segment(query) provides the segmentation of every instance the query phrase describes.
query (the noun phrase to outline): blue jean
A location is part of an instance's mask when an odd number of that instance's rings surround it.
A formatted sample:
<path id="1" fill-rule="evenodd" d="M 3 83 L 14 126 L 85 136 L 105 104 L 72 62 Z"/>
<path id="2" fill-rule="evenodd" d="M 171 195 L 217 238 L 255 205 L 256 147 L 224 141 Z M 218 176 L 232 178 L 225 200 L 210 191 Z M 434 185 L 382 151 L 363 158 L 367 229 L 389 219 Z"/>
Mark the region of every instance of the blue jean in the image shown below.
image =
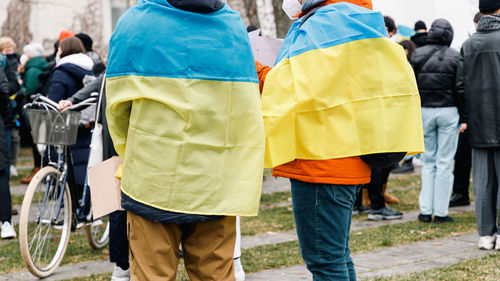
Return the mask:
<path id="1" fill-rule="evenodd" d="M 448 215 L 448 209 L 454 178 L 452 171 L 452 163 L 457 149 L 459 132 L 458 130 L 459 118 L 457 107 L 446 107 L 444 108 L 422 108 L 422 112 L 424 135 L 425 151 L 423 155 L 422 182 L 422 188 L 419 199 L 421 214 L 428 215 L 433 215 L 443 217 Z"/>
<path id="2" fill-rule="evenodd" d="M 307 183 L 291 179 L 293 210 L 301 253 L 309 271 L 313 274 L 313 281 L 339 280 L 346 281 L 356 281 L 356 275 L 353 262 L 350 256 L 349 242 L 352 210 L 357 194 L 362 186 L 351 186 Z"/>

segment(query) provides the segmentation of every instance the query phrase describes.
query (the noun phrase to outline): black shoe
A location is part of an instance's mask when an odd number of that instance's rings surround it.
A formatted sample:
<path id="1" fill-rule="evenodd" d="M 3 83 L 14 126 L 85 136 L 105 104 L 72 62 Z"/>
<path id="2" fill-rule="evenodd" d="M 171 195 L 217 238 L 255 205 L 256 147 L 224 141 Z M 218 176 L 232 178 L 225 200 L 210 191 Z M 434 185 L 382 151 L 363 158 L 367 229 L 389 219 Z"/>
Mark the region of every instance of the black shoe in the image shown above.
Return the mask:
<path id="1" fill-rule="evenodd" d="M 403 213 L 394 210 L 386 206 L 385 206 L 379 210 L 375 210 L 371 209 L 369 214 L 368 216 L 368 220 L 372 220 L 376 221 L 383 220 L 391 220 L 400 219 L 403 217 Z"/>
<path id="2" fill-rule="evenodd" d="M 448 216 L 442 217 L 438 216 L 434 216 L 434 222 L 437 223 L 441 223 L 452 222 L 455 220 L 452 217 Z"/>
<path id="3" fill-rule="evenodd" d="M 451 196 L 449 206 L 450 207 L 466 206 L 470 205 L 470 203 L 469 199 L 464 196 L 465 195 L 458 193 L 456 193 Z"/>
<path id="4" fill-rule="evenodd" d="M 396 168 L 391 171 L 393 173 L 411 173 L 414 171 L 414 167 L 412 161 L 413 160 L 409 160 L 407 161 L 406 161 L 400 166 Z"/>
<path id="5" fill-rule="evenodd" d="M 368 213 L 370 212 L 370 208 L 366 206 L 362 205 L 360 205 L 357 209 L 357 211 L 359 215 Z"/>
<path id="6" fill-rule="evenodd" d="M 427 215 L 419 214 L 418 216 L 418 220 L 422 222 L 428 223 L 432 221 L 432 217 L 431 215 Z"/>

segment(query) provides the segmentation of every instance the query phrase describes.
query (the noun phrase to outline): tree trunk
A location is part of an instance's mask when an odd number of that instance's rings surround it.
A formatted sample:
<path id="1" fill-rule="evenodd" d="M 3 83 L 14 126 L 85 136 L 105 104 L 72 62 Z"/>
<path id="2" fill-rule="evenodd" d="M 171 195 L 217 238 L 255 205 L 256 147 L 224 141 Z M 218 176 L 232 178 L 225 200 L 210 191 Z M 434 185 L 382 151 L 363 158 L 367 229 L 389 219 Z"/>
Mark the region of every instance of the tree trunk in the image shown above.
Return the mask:
<path id="1" fill-rule="evenodd" d="M 274 10 L 272 0 L 257 0 L 257 10 L 258 12 L 261 31 L 262 36 L 265 36 L 275 38 L 276 36 L 276 24 L 274 14 Z"/>
<path id="2" fill-rule="evenodd" d="M 245 5 L 246 16 L 247 16 L 249 25 L 252 25 L 258 27 L 259 25 L 259 19 L 257 11 L 257 1 L 255 0 L 243 0 Z"/>
<path id="3" fill-rule="evenodd" d="M 13 0 L 8 4 L 7 11 L 7 17 L 1 28 L 1 33 L 5 36 L 9 36 L 16 42 L 17 46 L 17 52 L 22 53 L 22 46 L 31 43 L 33 36 L 30 30 L 30 23 L 31 5 L 30 1 L 24 0 Z"/>
<path id="4" fill-rule="evenodd" d="M 106 57 L 108 51 L 107 42 L 104 44 L 102 29 L 98 27 L 102 24 L 103 12 L 103 8 L 102 1 L 98 0 L 88 1 L 82 12 L 75 15 L 73 19 L 72 30 L 88 34 L 93 40 L 93 49 L 102 57 Z"/>
<path id="5" fill-rule="evenodd" d="M 288 32 L 289 29 L 293 22 L 289 19 L 285 12 L 282 10 L 282 6 L 283 0 L 273 0 L 272 2 L 274 10 L 274 16 L 276 24 L 276 34 L 278 38 L 284 38 Z"/>

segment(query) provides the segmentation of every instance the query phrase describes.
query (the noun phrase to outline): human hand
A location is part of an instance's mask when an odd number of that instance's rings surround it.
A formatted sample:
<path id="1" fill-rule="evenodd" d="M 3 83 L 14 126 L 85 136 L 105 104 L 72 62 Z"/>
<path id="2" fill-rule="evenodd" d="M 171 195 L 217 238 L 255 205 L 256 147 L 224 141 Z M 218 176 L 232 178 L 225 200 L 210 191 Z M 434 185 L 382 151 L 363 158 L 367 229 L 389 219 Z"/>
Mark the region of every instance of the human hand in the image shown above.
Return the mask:
<path id="1" fill-rule="evenodd" d="M 59 110 L 63 110 L 73 105 L 73 103 L 71 101 L 67 100 L 61 100 L 58 105 L 57 109 Z"/>
<path id="2" fill-rule="evenodd" d="M 467 123 L 462 123 L 459 128 L 459 133 L 464 133 L 467 129 Z"/>
<path id="3" fill-rule="evenodd" d="M 92 128 L 92 125 L 96 122 L 93 120 L 88 122 L 87 122 L 84 127 L 86 128 L 84 129 L 88 129 Z"/>

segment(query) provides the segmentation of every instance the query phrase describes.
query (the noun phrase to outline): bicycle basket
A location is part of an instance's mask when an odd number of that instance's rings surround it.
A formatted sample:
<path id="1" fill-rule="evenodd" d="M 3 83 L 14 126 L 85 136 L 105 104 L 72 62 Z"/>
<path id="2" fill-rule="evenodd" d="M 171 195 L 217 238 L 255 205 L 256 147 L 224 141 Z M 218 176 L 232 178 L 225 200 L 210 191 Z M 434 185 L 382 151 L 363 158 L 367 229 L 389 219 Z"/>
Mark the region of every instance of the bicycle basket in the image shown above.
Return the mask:
<path id="1" fill-rule="evenodd" d="M 76 143 L 79 123 L 81 113 L 73 111 L 59 112 L 53 110 L 35 109 L 29 109 L 27 112 L 31 126 L 31 131 L 34 143 L 36 144 L 57 145 L 72 145 Z"/>

